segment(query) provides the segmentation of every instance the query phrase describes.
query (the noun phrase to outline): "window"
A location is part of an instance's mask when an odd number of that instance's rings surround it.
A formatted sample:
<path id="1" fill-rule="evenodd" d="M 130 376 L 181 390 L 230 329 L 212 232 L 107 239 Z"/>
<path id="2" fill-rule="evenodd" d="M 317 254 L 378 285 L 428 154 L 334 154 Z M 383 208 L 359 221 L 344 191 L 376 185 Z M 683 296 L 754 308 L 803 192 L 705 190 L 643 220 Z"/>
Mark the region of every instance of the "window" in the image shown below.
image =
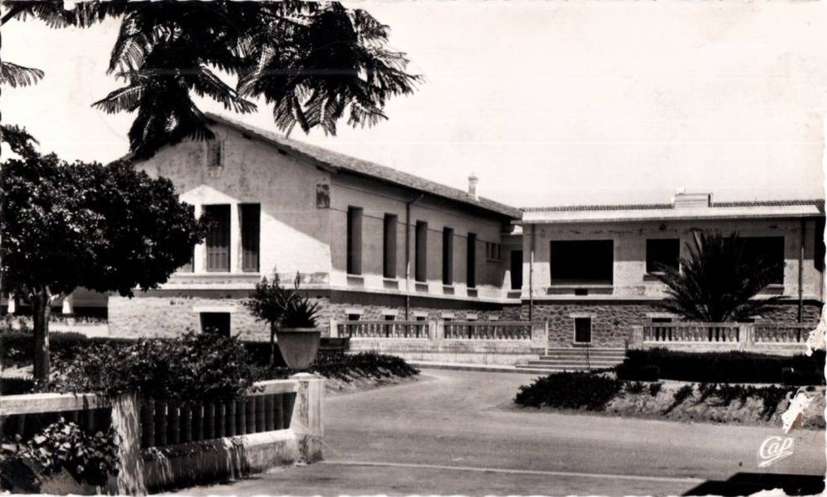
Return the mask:
<path id="1" fill-rule="evenodd" d="M 230 313 L 224 312 L 205 312 L 200 314 L 201 330 L 203 334 L 210 334 L 228 337 L 230 336 L 231 326 L 231 322 Z"/>
<path id="2" fill-rule="evenodd" d="M 652 317 L 651 319 L 650 317 L 650 322 L 654 324 L 661 323 L 669 323 L 673 322 L 673 318 L 667 317 Z"/>
<path id="3" fill-rule="evenodd" d="M 823 271 L 825 262 L 825 245 L 824 241 L 825 219 L 822 217 L 817 220 L 815 224 L 814 235 L 814 266 L 819 271 Z"/>
<path id="4" fill-rule="evenodd" d="M 442 276 L 443 284 L 448 286 L 453 285 L 454 281 L 453 268 L 453 248 L 454 230 L 447 227 L 443 229 L 443 251 L 442 258 L 443 264 L 442 266 L 443 272 Z"/>
<path id="5" fill-rule="evenodd" d="M 467 238 L 467 255 L 466 259 L 467 275 L 467 284 L 468 288 L 476 288 L 476 234 L 472 233 L 468 233 Z"/>
<path id="6" fill-rule="evenodd" d="M 241 223 L 242 267 L 243 272 L 259 272 L 260 234 L 260 204 L 240 204 Z"/>
<path id="7" fill-rule="evenodd" d="M 486 252 L 486 260 L 490 262 L 502 261 L 502 245 L 498 243 L 490 242 L 485 242 Z"/>
<path id="8" fill-rule="evenodd" d="M 784 237 L 743 237 L 744 245 L 744 255 L 747 261 L 752 261 L 761 260 L 773 265 L 774 269 L 771 274 L 771 283 L 776 284 L 783 284 L 784 278 Z"/>
<path id="9" fill-rule="evenodd" d="M 361 313 L 347 313 L 346 316 L 347 321 L 359 321 L 361 317 Z"/>
<path id="10" fill-rule="evenodd" d="M 575 334 L 574 341 L 578 343 L 586 343 L 591 342 L 592 322 L 591 317 L 575 317 L 574 320 Z"/>
<path id="11" fill-rule="evenodd" d="M 223 167 L 223 147 L 222 142 L 217 138 L 207 140 L 207 164 L 208 168 L 219 168 Z"/>
<path id="12" fill-rule="evenodd" d="M 510 281 L 512 290 L 518 290 L 522 288 L 523 270 L 523 250 L 512 250 L 510 257 Z"/>
<path id="13" fill-rule="evenodd" d="M 646 273 L 656 273 L 663 272 L 665 268 L 678 269 L 679 263 L 680 241 L 677 239 L 650 239 L 646 241 Z"/>
<path id="14" fill-rule="evenodd" d="M 415 230 L 415 280 L 422 282 L 427 281 L 427 232 L 428 226 L 426 222 L 421 221 L 417 221 Z"/>
<path id="15" fill-rule="evenodd" d="M 386 214 L 384 218 L 383 239 L 383 276 L 386 278 L 396 278 L 397 270 L 397 230 L 398 218 L 396 215 Z"/>
<path id="16" fill-rule="evenodd" d="M 361 255 L 362 237 L 362 219 L 363 209 L 356 207 L 348 207 L 347 214 L 347 274 L 362 275 L 362 259 Z"/>
<path id="17" fill-rule="evenodd" d="M 206 240 L 207 272 L 230 272 L 230 205 L 206 205 L 204 208 L 204 218 L 208 224 Z"/>
<path id="18" fill-rule="evenodd" d="M 550 241 L 550 275 L 552 284 L 611 284 L 613 280 L 613 240 L 593 240 L 571 241 Z"/>

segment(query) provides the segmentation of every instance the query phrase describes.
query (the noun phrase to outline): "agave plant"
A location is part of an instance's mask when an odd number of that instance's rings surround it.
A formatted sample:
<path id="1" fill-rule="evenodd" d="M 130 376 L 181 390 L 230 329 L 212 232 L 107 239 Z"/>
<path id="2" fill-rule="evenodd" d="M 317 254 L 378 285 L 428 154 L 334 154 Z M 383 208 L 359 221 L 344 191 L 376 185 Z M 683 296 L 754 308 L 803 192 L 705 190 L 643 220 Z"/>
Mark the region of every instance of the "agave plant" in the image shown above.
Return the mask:
<path id="1" fill-rule="evenodd" d="M 656 277 L 667 286 L 667 297 L 659 305 L 665 309 L 687 320 L 709 322 L 741 321 L 750 319 L 758 315 L 769 306 L 776 303 L 779 297 L 757 299 L 753 298 L 769 285 L 779 270 L 779 264 L 764 256 L 754 255 L 746 249 L 744 240 L 735 233 L 729 235 L 697 233 L 687 245 L 688 256 L 681 259 L 679 268 L 661 266 Z"/>

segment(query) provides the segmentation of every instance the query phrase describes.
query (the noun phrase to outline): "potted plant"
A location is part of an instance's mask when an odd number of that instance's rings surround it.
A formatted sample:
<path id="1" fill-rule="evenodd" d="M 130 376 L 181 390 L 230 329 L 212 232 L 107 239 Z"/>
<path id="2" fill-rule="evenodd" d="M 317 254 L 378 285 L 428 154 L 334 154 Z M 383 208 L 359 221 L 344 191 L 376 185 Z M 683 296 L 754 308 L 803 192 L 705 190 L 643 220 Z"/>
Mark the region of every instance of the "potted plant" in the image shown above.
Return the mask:
<path id="1" fill-rule="evenodd" d="M 279 348 L 287 366 L 294 369 L 302 370 L 308 368 L 316 357 L 319 348 L 321 331 L 316 324 L 316 319 L 318 312 L 318 304 L 311 301 L 308 297 L 302 296 L 294 292 L 285 304 L 280 325 L 276 332 Z M 296 286 L 298 289 L 298 279 Z"/>

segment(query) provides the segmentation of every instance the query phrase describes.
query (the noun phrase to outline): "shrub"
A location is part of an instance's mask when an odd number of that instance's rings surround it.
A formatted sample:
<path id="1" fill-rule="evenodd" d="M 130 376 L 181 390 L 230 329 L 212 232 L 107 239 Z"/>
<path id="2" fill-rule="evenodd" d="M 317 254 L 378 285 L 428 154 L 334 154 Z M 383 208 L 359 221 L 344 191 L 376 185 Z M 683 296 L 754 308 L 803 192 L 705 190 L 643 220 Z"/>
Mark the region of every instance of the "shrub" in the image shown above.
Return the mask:
<path id="1" fill-rule="evenodd" d="M 701 394 L 700 402 L 710 397 L 716 397 L 720 400 L 715 404 L 722 406 L 730 405 L 732 402 L 737 401 L 742 405 L 750 398 L 756 398 L 762 401 L 762 405 L 761 416 L 766 420 L 770 420 L 777 410 L 779 403 L 786 398 L 787 394 L 795 391 L 788 388 L 775 386 L 764 386 L 758 387 L 751 385 L 744 385 L 716 384 L 703 384 L 699 385 L 699 390 Z"/>
<path id="2" fill-rule="evenodd" d="M 109 396 L 116 396 L 126 393 L 139 393 L 151 398 L 185 400 L 228 400 L 241 397 L 254 382 L 254 371 L 240 342 L 234 338 L 188 333 L 176 339 L 142 339 L 126 344 L 100 343 L 81 349 L 69 360 L 58 360 L 55 364 L 55 371 L 48 388 L 55 391 L 72 392 L 94 392 Z"/>
<path id="3" fill-rule="evenodd" d="M 606 376 L 587 373 L 577 373 L 562 372 L 539 378 L 532 384 L 521 386 L 515 398 L 515 403 L 523 406 L 565 408 L 595 410 L 601 410 L 621 389 L 623 382 Z"/>
<path id="4" fill-rule="evenodd" d="M 668 413 L 681 404 L 693 394 L 694 389 L 692 384 L 687 384 L 689 385 L 684 385 L 675 392 L 673 398 L 673 403 L 664 411 Z"/>
<path id="5" fill-rule="evenodd" d="M 643 383 L 637 381 L 635 382 L 627 382 L 625 385 L 625 391 L 631 394 L 639 394 L 643 392 L 644 388 Z"/>
<path id="6" fill-rule="evenodd" d="M 651 383 L 649 386 L 649 392 L 650 396 L 654 397 L 658 395 L 660 392 L 662 388 L 663 384 L 659 382 L 655 383 Z"/>
<path id="7" fill-rule="evenodd" d="M 4 457 L 0 467 L 14 465 L 17 460 L 35 466 L 35 473 L 46 476 L 57 473 L 64 469 L 78 482 L 101 486 L 105 485 L 109 476 L 117 474 L 118 468 L 117 448 L 114 430 L 110 429 L 106 432 L 98 432 L 93 435 L 87 434 L 74 423 L 67 422 L 62 417 L 58 422 L 51 424 L 40 433 L 24 444 L 18 450 Z M 14 471 L 0 471 L 12 478 Z"/>
<path id="8" fill-rule="evenodd" d="M 674 351 L 662 349 L 630 350 L 624 362 L 615 369 L 619 379 L 629 380 L 652 381 L 659 379 L 668 379 L 684 381 L 720 383 L 783 383 L 793 385 L 816 384 L 824 384 L 824 373 L 825 351 L 816 351 L 812 356 L 798 355 L 790 357 L 769 355 L 736 351 L 726 352 L 690 352 Z"/>
<path id="9" fill-rule="evenodd" d="M 350 376 L 359 375 L 371 377 L 386 377 L 390 376 L 407 377 L 415 375 L 420 372 L 401 358 L 394 356 L 378 354 L 374 352 L 363 352 L 358 354 L 342 356 L 338 361 L 315 363 L 308 369 L 329 378 L 345 379 Z M 285 378 L 296 372 L 286 367 L 279 367 L 271 368 L 257 368 L 255 376 L 257 380 Z"/>

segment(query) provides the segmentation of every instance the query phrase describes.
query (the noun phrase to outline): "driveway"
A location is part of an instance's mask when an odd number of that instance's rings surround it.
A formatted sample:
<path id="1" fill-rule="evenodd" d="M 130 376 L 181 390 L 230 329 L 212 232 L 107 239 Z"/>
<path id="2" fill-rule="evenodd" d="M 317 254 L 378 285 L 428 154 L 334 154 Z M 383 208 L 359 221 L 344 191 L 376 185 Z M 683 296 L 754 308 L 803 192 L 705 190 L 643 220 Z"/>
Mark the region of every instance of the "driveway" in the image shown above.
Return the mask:
<path id="1" fill-rule="evenodd" d="M 511 401 L 519 386 L 533 381 L 533 375 L 439 370 L 424 370 L 421 381 L 365 392 L 329 397 L 325 403 L 325 462 L 308 466 L 283 468 L 236 483 L 188 489 L 186 495 L 226 494 L 245 495 L 262 494 L 325 495 L 352 494 L 455 494 L 478 495 L 503 494 L 638 494 L 727 493 L 727 489 L 741 489 L 735 493 L 788 483 L 793 487 L 802 483 L 818 485 L 825 472 L 823 431 L 793 431 L 793 454 L 765 468 L 758 468 L 758 449 L 768 436 L 783 435 L 779 427 L 734 426 L 550 413 L 514 407 Z"/>

